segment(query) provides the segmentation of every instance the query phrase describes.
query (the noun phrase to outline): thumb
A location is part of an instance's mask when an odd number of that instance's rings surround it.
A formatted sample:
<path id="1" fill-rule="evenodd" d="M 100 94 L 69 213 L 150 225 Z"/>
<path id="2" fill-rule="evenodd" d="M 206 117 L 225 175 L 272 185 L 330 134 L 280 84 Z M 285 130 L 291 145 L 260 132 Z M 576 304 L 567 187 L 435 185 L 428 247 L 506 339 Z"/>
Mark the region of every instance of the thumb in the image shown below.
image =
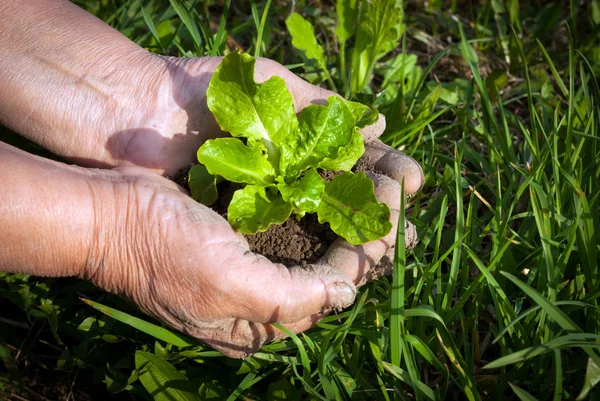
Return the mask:
<path id="1" fill-rule="evenodd" d="M 232 287 L 237 287 L 233 293 L 238 293 L 232 313 L 236 318 L 258 323 L 285 323 L 296 322 L 325 310 L 340 309 L 352 304 L 356 295 L 356 287 L 350 278 L 336 271 L 327 265 L 311 265 L 289 269 L 282 264 L 274 264 L 264 257 L 249 252 L 243 264 L 244 272 L 239 272 L 226 284 L 232 292 Z"/>

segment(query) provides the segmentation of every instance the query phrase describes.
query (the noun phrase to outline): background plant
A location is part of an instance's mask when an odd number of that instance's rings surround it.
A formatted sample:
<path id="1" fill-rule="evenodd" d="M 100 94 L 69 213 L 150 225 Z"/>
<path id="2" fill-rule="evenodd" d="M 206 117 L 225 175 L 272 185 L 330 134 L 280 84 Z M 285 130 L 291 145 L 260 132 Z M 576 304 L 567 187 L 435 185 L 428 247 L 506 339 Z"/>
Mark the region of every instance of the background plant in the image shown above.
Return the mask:
<path id="1" fill-rule="evenodd" d="M 38 367 L 69 372 L 69 383 L 78 371 L 76 383 L 93 379 L 119 396 L 131 393 L 144 400 L 152 397 L 235 399 L 388 399 L 553 400 L 596 399 L 598 395 L 598 299 L 599 193 L 599 138 L 600 4 L 597 0 L 583 2 L 505 0 L 404 2 L 393 6 L 402 10 L 397 39 L 384 55 L 378 52 L 369 77 L 352 80 L 355 49 L 359 48 L 360 27 L 348 22 L 361 16 L 360 2 L 320 2 L 295 2 L 295 11 L 310 24 L 322 53 L 321 60 L 292 40 L 285 22 L 291 11 L 289 3 L 265 1 L 244 6 L 222 2 L 106 0 L 79 3 L 145 47 L 159 53 L 183 56 L 220 54 L 239 45 L 252 54 L 273 58 L 312 82 L 377 105 L 387 115 L 388 127 L 383 140 L 414 156 L 427 174 L 425 188 L 407 203 L 407 217 L 419 227 L 420 245 L 407 255 L 398 247 L 394 276 L 364 286 L 353 308 L 328 318 L 307 333 L 264 347 L 258 354 L 243 361 L 230 360 L 185 338 L 153 325 L 120 299 L 100 292 L 83 282 L 68 279 L 50 280 L 4 274 L 0 283 L 2 310 L 0 353 L 11 376 L 3 372 L 0 381 L 6 393 L 31 384 L 14 372 L 27 376 L 24 360 Z M 78 300 L 81 296 L 111 307 L 107 316 Z M 359 12 L 338 14 L 343 5 Z M 161 375 L 171 383 L 151 381 Z"/>

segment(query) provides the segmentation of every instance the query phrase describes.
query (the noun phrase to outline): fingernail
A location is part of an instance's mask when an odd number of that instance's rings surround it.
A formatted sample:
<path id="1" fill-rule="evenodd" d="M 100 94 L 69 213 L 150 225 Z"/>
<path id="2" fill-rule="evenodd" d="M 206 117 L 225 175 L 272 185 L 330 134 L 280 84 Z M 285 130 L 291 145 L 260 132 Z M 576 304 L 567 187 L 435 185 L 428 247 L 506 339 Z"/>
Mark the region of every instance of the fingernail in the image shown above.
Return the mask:
<path id="1" fill-rule="evenodd" d="M 356 296 L 356 287 L 346 282 L 333 282 L 328 284 L 327 289 L 327 293 L 330 306 L 335 309 L 341 309 L 351 305 L 353 303 Z"/>

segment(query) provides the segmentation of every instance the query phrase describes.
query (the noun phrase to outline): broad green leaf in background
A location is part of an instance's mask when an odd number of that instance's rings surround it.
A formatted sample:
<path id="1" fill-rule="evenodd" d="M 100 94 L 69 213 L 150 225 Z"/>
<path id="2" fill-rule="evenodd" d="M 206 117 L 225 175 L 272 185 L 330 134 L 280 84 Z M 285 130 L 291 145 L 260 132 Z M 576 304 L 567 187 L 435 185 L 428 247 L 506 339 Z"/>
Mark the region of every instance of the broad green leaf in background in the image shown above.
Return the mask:
<path id="1" fill-rule="evenodd" d="M 233 52 L 224 58 L 211 79 L 207 91 L 207 104 L 222 130 L 228 132 L 233 136 L 239 136 L 262 141 L 269 151 L 269 156 L 276 160 L 276 144 L 284 140 L 297 129 L 297 120 L 292 96 L 285 86 L 285 82 L 282 78 L 275 76 L 260 84 L 255 83 L 254 78 L 255 59 L 250 55 Z"/>
<path id="2" fill-rule="evenodd" d="M 355 174 L 346 171 L 344 174 L 336 176 L 333 180 L 326 184 L 322 199 L 317 211 L 320 223 L 328 222 L 334 232 L 343 237 L 351 243 L 356 245 L 378 239 L 386 235 L 391 229 L 392 225 L 389 220 L 390 210 L 386 204 L 378 202 L 375 196 L 373 182 L 362 172 Z"/>
<path id="3" fill-rule="evenodd" d="M 305 108 L 299 113 L 299 131 L 287 142 L 281 144 L 282 153 L 280 170 L 286 178 L 295 178 L 303 171 L 311 167 L 316 167 L 327 157 L 337 157 L 339 149 L 346 146 L 351 142 L 354 129 L 354 118 L 343 100 L 332 95 L 328 100 L 328 106 L 312 105 Z"/>
<path id="4" fill-rule="evenodd" d="M 215 175 L 220 175 L 228 181 L 266 186 L 272 183 L 275 177 L 276 172 L 271 164 L 263 154 L 262 149 L 256 144 L 249 146 L 244 145 L 238 138 L 219 138 L 206 141 L 199 149 L 197 155 L 200 162 L 205 165 L 209 173 Z"/>
<path id="5" fill-rule="evenodd" d="M 287 29 L 292 37 L 292 45 L 296 48 L 304 52 L 304 53 L 308 59 L 315 60 L 333 87 L 333 83 L 328 71 L 322 46 L 318 43 L 314 33 L 314 28 L 312 24 L 297 13 L 293 12 L 285 21 Z"/>
<path id="6" fill-rule="evenodd" d="M 355 26 L 358 15 L 359 8 L 358 5 L 358 0 L 337 0 L 336 9 L 338 20 L 338 25 L 335 31 L 339 44 L 345 43 L 355 32 Z"/>
<path id="7" fill-rule="evenodd" d="M 406 81 L 404 85 L 406 92 L 408 80 L 416 83 L 419 79 L 421 75 L 421 68 L 417 66 L 417 56 L 413 54 L 400 53 L 389 62 L 385 66 L 384 80 L 382 84 L 382 89 L 392 83 L 396 83 L 403 79 Z"/>
<path id="8" fill-rule="evenodd" d="M 135 363 L 136 367 L 140 372 L 139 379 L 142 384 L 155 401 L 201 401 L 196 389 L 191 381 L 168 362 L 151 353 L 140 351 L 136 351 L 135 356 Z"/>
<path id="9" fill-rule="evenodd" d="M 443 92 L 443 86 L 439 85 L 433 88 L 426 96 L 415 112 L 415 121 L 426 120 L 433 112 Z"/>
<path id="10" fill-rule="evenodd" d="M 314 34 L 314 28 L 312 24 L 297 13 L 294 12 L 287 18 L 285 22 L 289 32 L 292 37 L 292 45 L 298 49 L 304 52 L 307 58 L 317 61 L 319 66 L 323 67 L 326 65 L 324 57 L 324 51 L 321 45 L 318 43 Z"/>
<path id="11" fill-rule="evenodd" d="M 228 208 L 228 221 L 234 228 L 243 233 L 248 234 L 266 231 L 271 224 L 281 224 L 290 216 L 292 209 L 291 205 L 283 200 L 279 194 L 273 194 L 264 187 L 252 185 L 247 186 L 235 192 Z"/>
<path id="12" fill-rule="evenodd" d="M 196 201 L 208 206 L 212 204 L 217 200 L 218 196 L 216 185 L 216 176 L 210 174 L 205 166 L 201 164 L 197 164 L 192 167 L 188 173 L 188 183 L 192 197 Z"/>
<path id="13" fill-rule="evenodd" d="M 283 183 L 278 184 L 277 186 L 284 200 L 292 204 L 299 212 L 314 212 L 317 208 L 320 202 L 321 196 L 325 186 L 325 182 L 314 168 L 308 170 L 302 178 L 290 185 Z M 301 216 L 305 213 L 298 213 Z"/>
<path id="14" fill-rule="evenodd" d="M 360 22 L 356 36 L 356 44 L 353 52 L 351 84 L 353 93 L 361 93 L 369 81 L 376 61 L 395 48 L 402 32 L 403 9 L 397 5 L 397 0 L 373 0 L 362 2 L 360 17 Z"/>

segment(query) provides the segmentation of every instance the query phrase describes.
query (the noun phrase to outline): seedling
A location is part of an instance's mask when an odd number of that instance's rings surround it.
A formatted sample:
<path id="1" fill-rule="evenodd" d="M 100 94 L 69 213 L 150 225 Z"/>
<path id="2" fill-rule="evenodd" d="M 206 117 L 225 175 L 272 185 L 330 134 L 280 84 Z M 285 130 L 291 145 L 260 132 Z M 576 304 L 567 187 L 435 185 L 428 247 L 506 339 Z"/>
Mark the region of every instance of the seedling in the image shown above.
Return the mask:
<path id="1" fill-rule="evenodd" d="M 281 224 L 294 213 L 299 219 L 307 213 L 317 213 L 320 224 L 328 222 L 333 231 L 353 244 L 359 244 L 379 239 L 391 230 L 390 211 L 386 204 L 378 202 L 374 193 L 373 182 L 362 172 L 355 174 L 349 171 L 364 152 L 363 138 L 358 130 L 376 119 L 378 114 L 360 103 L 346 101 L 338 97 L 329 97 L 327 105 L 312 105 L 305 108 L 296 116 L 293 100 L 282 78 L 275 76 L 260 84 L 254 81 L 255 58 L 234 51 L 224 58 L 211 79 L 207 92 L 208 106 L 222 130 L 230 133 L 232 137 L 207 140 L 198 151 L 199 165 L 194 166 L 189 172 L 189 182 L 193 198 L 208 205 L 218 198 L 216 183 L 221 179 L 246 185 L 235 192 L 227 211 L 228 222 L 237 230 L 246 234 L 266 231 L 271 224 Z M 318 170 L 345 171 L 326 183 Z"/>

